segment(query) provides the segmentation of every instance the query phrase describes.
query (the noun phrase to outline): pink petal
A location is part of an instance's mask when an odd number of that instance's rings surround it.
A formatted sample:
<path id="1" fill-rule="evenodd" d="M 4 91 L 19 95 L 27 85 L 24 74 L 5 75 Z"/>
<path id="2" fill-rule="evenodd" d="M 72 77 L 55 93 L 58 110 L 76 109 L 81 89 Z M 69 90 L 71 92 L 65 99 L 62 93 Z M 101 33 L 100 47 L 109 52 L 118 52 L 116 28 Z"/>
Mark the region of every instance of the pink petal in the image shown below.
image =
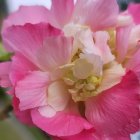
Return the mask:
<path id="1" fill-rule="evenodd" d="M 96 97 L 94 97 L 86 102 L 86 116 L 89 121 L 93 124 L 95 129 L 97 133 L 98 134 L 102 136 L 113 137 L 113 138 L 121 136 L 124 137 L 129 137 L 131 133 L 134 133 L 139 130 L 139 117 L 140 119 L 139 104 L 140 101 L 139 96 L 139 82 L 136 76 L 133 72 L 128 72 L 121 82 L 121 83 L 108 90 L 107 90 Z"/>
<path id="2" fill-rule="evenodd" d="M 127 70 L 131 70 L 135 72 L 140 72 L 140 48 L 132 57 L 125 65 L 125 66 Z"/>
<path id="3" fill-rule="evenodd" d="M 56 27 L 61 28 L 70 21 L 71 18 L 73 13 L 74 5 L 74 0 L 52 0 L 52 6 L 50 11 L 49 20 L 49 21 L 51 24 L 52 25 Z"/>
<path id="4" fill-rule="evenodd" d="M 58 138 L 59 137 L 55 137 L 51 140 L 97 140 L 95 139 L 94 138 L 94 133 L 92 129 L 90 130 L 85 130 L 78 134 L 66 137 L 62 137 Z"/>
<path id="5" fill-rule="evenodd" d="M 129 45 L 129 40 L 127 39 L 129 39 L 132 27 L 132 24 L 129 25 L 120 27 L 117 28 L 116 33 L 116 44 L 117 58 L 119 62 L 122 62 L 124 59 L 127 53 Z"/>
<path id="6" fill-rule="evenodd" d="M 4 63 L 0 63 L 0 86 L 7 88 L 11 87 L 11 85 L 12 87 L 11 82 L 9 78 L 9 74 L 11 69 L 11 62 L 2 62 Z"/>
<path id="7" fill-rule="evenodd" d="M 103 62 L 104 62 L 104 64 L 108 63 L 114 60 L 114 56 L 113 56 L 109 47 L 107 43 L 108 43 L 109 38 L 109 34 L 107 32 L 103 31 L 98 31 L 97 33 L 96 31 L 94 38 L 95 36 L 95 45 L 98 49 L 99 48 Z"/>
<path id="8" fill-rule="evenodd" d="M 45 117 L 45 116 L 40 114 L 40 112 L 36 109 L 32 110 L 31 113 L 32 119 L 34 124 L 36 125 L 44 131 L 51 135 L 58 136 L 65 136 L 74 135 L 78 133 L 79 133 L 85 129 L 89 130 L 90 129 L 93 127 L 83 118 L 77 113 L 77 108 L 76 110 L 75 105 L 72 106 L 74 107 L 70 107 L 69 105 L 67 112 L 66 110 L 64 111 L 57 112 L 57 114 L 53 117 Z"/>
<path id="9" fill-rule="evenodd" d="M 27 73 L 32 71 L 37 70 L 36 66 L 35 66 L 22 55 L 20 54 L 16 54 L 12 57 L 12 61 L 11 68 L 12 69 L 10 75 L 10 80 L 11 80 L 13 85 L 17 84 L 15 83 L 17 82 L 26 76 Z"/>
<path id="10" fill-rule="evenodd" d="M 33 108 L 41 106 L 47 105 L 47 86 L 49 83 L 49 77 L 48 73 L 36 71 L 32 72 L 30 72 L 25 78 L 18 82 L 16 87 L 15 90 L 16 97 L 19 98 L 20 102 L 19 106 L 20 110 L 24 110 Z"/>
<path id="11" fill-rule="evenodd" d="M 13 13 L 6 19 L 5 20 L 3 26 L 3 31 L 7 28 L 13 25 L 23 25 L 27 23 L 29 23 L 36 24 L 42 22 L 46 22 L 47 24 L 48 20 L 48 9 L 42 6 L 21 6 L 18 11 L 17 11 Z"/>
<path id="12" fill-rule="evenodd" d="M 35 65 L 44 70 L 47 70 L 67 63 L 70 58 L 71 51 L 72 47 L 72 39 L 70 38 L 66 38 L 62 36 L 57 36 L 61 34 L 61 31 L 55 28 L 54 28 L 48 24 L 39 23 L 41 24 L 30 25 L 32 24 L 27 24 L 24 26 L 14 26 L 10 28 L 3 34 L 3 38 L 5 46 L 7 45 L 13 49 L 17 52 L 19 52 L 24 55 L 27 59 L 34 63 Z M 14 31 L 14 35 L 13 33 Z"/>
<path id="13" fill-rule="evenodd" d="M 74 17 L 76 22 L 84 23 L 84 24 L 88 25 L 94 30 L 100 30 L 114 26 L 116 24 L 118 12 L 119 12 L 118 7 L 116 0 L 107 0 L 109 1 L 103 0 L 78 0 L 75 7 Z"/>
<path id="14" fill-rule="evenodd" d="M 19 103 L 20 103 L 18 99 L 18 97 L 17 99 L 15 95 L 13 98 L 13 102 L 14 112 L 16 116 L 21 122 L 29 125 L 33 125 L 30 113 L 30 110 L 22 111 L 20 111 L 19 107 Z"/>
<path id="15" fill-rule="evenodd" d="M 128 8 L 129 13 L 132 15 L 133 19 L 136 24 L 140 24 L 140 4 L 137 4 L 131 3 Z"/>

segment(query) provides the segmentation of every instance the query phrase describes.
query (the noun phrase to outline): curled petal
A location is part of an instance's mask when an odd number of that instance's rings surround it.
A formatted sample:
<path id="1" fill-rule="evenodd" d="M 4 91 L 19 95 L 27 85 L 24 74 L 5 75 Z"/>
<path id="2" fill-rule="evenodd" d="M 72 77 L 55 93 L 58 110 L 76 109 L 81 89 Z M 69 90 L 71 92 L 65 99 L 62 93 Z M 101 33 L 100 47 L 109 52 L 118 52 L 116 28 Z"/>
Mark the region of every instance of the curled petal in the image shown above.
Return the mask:
<path id="1" fill-rule="evenodd" d="M 22 54 L 23 55 L 35 65 L 40 68 L 44 70 L 44 71 L 48 70 L 52 70 L 52 68 L 55 68 L 61 65 L 62 65 L 66 64 L 69 60 L 71 55 L 72 43 L 72 38 L 67 38 L 63 36 L 61 36 L 61 31 L 55 28 L 54 28 L 48 24 L 42 23 L 38 24 L 34 24 L 36 25 L 28 24 L 27 24 L 23 26 L 11 26 L 13 27 L 7 29 L 5 33 L 3 35 L 4 44 L 7 45 L 13 49 L 14 49 L 15 52 L 18 52 Z M 21 36 L 18 35 L 20 34 Z M 14 31 L 14 35 L 13 33 Z"/>
<path id="2" fill-rule="evenodd" d="M 81 117 L 77 110 L 77 109 L 73 102 L 72 104 L 72 108 L 71 106 L 68 106 L 67 111 L 66 109 L 63 111 L 57 112 L 55 116 L 51 117 L 45 116 L 45 114 L 42 115 L 37 108 L 31 111 L 31 115 L 32 117 L 33 123 L 46 132 L 51 135 L 60 137 L 63 136 L 67 136 L 74 135 L 79 133 L 85 129 L 87 129 L 88 130 L 92 128 L 92 125 L 88 123 L 85 119 Z"/>
<path id="3" fill-rule="evenodd" d="M 139 83 L 138 79 L 134 73 L 132 72 L 128 72 L 121 82 L 121 83 L 102 93 L 98 96 L 88 100 L 86 103 L 86 116 L 89 121 L 93 124 L 96 131 L 100 136 L 105 136 L 114 138 L 117 137 L 129 137 L 131 133 L 134 133 L 139 130 L 139 117 L 140 119 L 139 104 L 140 101 L 139 96 Z"/>

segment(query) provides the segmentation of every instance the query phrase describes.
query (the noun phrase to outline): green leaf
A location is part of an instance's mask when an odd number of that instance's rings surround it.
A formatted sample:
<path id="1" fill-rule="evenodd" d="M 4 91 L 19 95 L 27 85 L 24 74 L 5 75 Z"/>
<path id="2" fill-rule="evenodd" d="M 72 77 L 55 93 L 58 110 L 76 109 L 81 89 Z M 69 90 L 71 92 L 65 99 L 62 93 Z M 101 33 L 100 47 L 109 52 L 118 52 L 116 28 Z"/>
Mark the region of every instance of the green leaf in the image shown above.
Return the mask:
<path id="1" fill-rule="evenodd" d="M 3 48 L 1 42 L 0 44 L 0 61 L 6 61 L 10 59 L 11 55 L 10 53 L 6 52 L 7 51 Z"/>

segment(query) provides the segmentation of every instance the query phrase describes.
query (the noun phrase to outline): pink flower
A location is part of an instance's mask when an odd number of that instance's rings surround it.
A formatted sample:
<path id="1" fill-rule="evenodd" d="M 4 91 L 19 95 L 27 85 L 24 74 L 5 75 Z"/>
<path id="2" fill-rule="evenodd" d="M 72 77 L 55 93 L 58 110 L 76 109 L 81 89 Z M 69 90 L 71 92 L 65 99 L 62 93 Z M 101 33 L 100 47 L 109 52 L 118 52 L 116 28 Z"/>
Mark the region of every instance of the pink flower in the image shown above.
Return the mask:
<path id="1" fill-rule="evenodd" d="M 130 134 L 139 130 L 139 117 L 140 119 L 139 104 L 140 101 L 139 97 L 140 63 L 139 59 L 140 47 L 139 40 L 140 42 L 140 15 L 134 11 L 140 10 L 139 6 L 131 5 L 128 11 L 119 14 L 118 6 L 115 0 L 78 0 L 74 6 L 74 0 L 52 0 L 52 6 L 50 10 L 40 6 L 22 7 L 17 12 L 10 15 L 4 22 L 2 33 L 4 46 L 9 51 L 14 53 L 11 61 L 0 64 L 0 86 L 11 88 L 10 93 L 13 97 L 13 103 L 15 114 L 22 122 L 36 126 L 53 136 L 54 140 L 112 140 L 130 140 Z"/>

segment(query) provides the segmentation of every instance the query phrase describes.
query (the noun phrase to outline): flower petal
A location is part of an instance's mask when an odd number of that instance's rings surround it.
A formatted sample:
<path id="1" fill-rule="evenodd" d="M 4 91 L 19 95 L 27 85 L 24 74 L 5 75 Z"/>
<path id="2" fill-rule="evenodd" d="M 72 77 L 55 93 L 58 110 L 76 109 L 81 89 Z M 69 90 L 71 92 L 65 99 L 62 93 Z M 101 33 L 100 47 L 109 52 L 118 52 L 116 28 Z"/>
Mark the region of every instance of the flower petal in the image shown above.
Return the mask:
<path id="1" fill-rule="evenodd" d="M 71 51 L 72 47 L 72 39 L 70 38 L 66 38 L 62 36 L 57 36 L 61 34 L 60 30 L 54 28 L 48 24 L 39 23 L 41 24 L 37 24 L 33 25 L 31 24 L 27 24 L 24 26 L 14 26 L 10 28 L 3 34 L 3 38 L 5 45 L 7 45 L 14 49 L 16 52 L 20 52 L 23 55 L 34 64 L 40 68 L 44 70 L 49 70 L 58 66 L 61 65 L 65 64 L 70 58 Z M 13 33 L 14 31 L 14 35 Z"/>
<path id="2" fill-rule="evenodd" d="M 44 72 L 34 71 L 35 72 L 30 72 L 25 78 L 18 82 L 16 87 L 15 90 L 16 97 L 19 98 L 20 102 L 19 106 L 20 110 L 24 110 L 33 108 L 41 106 L 47 105 L 47 87 L 50 81 L 49 80 L 49 74 Z"/>
<path id="3" fill-rule="evenodd" d="M 49 118 L 53 117 L 54 116 L 55 116 L 57 111 L 53 109 L 50 105 L 46 105 L 48 106 L 43 106 L 38 108 L 38 110 L 42 116 Z"/>
<path id="4" fill-rule="evenodd" d="M 0 63 L 0 86 L 7 88 L 8 88 L 12 86 L 11 82 L 9 78 L 9 74 L 11 69 L 11 62 L 2 62 L 4 63 Z"/>
<path id="5" fill-rule="evenodd" d="M 106 69 L 105 71 L 104 69 L 102 80 L 100 85 L 98 89 L 97 88 L 97 92 L 99 92 L 99 93 L 112 87 L 121 82 L 122 78 L 125 74 L 125 70 L 124 69 L 121 65 L 122 64 L 118 64 L 114 62 L 111 64 L 110 63 L 110 68 Z"/>
<path id="6" fill-rule="evenodd" d="M 107 2 L 104 0 L 78 0 L 75 7 L 74 16 L 75 21 L 78 22 L 83 23 L 90 26 L 93 30 L 100 30 L 111 27 L 115 25 L 117 20 L 117 16 L 119 12 L 119 9 L 116 0 L 108 0 Z"/>
<path id="7" fill-rule="evenodd" d="M 17 99 L 15 95 L 14 94 L 13 100 L 13 104 L 14 112 L 16 116 L 21 122 L 29 125 L 33 125 L 33 123 L 31 117 L 30 110 L 22 111 L 20 111 L 19 106 L 19 102 L 20 104 L 18 97 Z"/>
<path id="8" fill-rule="evenodd" d="M 114 60 L 114 57 L 112 53 L 111 54 L 111 49 L 109 47 L 107 43 L 108 43 L 109 38 L 109 34 L 107 32 L 103 31 L 99 31 L 97 32 L 96 32 L 94 36 L 95 38 L 95 45 L 100 51 L 100 56 L 101 56 L 104 63 L 105 64 L 110 62 Z"/>
<path id="9" fill-rule="evenodd" d="M 46 117 L 39 112 L 38 109 L 35 109 L 31 111 L 31 115 L 32 117 L 33 123 L 46 132 L 51 135 L 56 136 L 67 136 L 74 135 L 78 133 L 79 133 L 85 129 L 91 129 L 92 127 L 88 122 L 77 113 L 77 109 L 73 102 L 72 104 L 72 108 L 70 105 L 67 110 L 58 112 L 57 113 L 55 116 L 50 118 Z"/>
<path id="10" fill-rule="evenodd" d="M 9 76 L 10 76 L 10 79 L 13 85 L 14 85 L 20 80 L 22 80 L 27 73 L 33 71 L 37 70 L 37 67 L 34 65 L 22 55 L 17 53 L 18 54 L 16 54 L 12 57 L 12 61 L 11 68 L 12 69 Z"/>
<path id="11" fill-rule="evenodd" d="M 139 13 L 140 9 L 140 4 L 136 4 L 133 3 L 129 4 L 128 10 L 130 14 L 131 14 L 133 18 L 135 23 L 138 24 L 140 24 L 140 11 Z"/>
<path id="12" fill-rule="evenodd" d="M 93 138 L 95 137 L 92 135 L 94 135 L 94 131 L 92 129 L 90 130 L 85 130 L 78 134 L 67 137 L 59 137 L 61 138 L 54 137 L 53 140 L 97 140 Z"/>
<path id="13" fill-rule="evenodd" d="M 130 24 L 122 27 L 118 27 L 116 30 L 116 44 L 117 58 L 119 62 L 122 62 L 124 59 L 127 53 L 129 45 L 129 40 L 128 39 L 130 36 L 131 31 L 132 27 L 132 24 Z"/>
<path id="14" fill-rule="evenodd" d="M 61 81 L 56 81 L 49 85 L 48 90 L 48 96 L 47 101 L 50 106 L 57 111 L 61 111 L 65 109 L 68 104 L 70 98 L 70 94 L 68 92 L 66 85 Z"/>
<path id="15" fill-rule="evenodd" d="M 98 96 L 88 100 L 86 103 L 86 116 L 89 121 L 93 124 L 96 131 L 96 132 L 102 136 L 113 137 L 113 138 L 121 136 L 124 137 L 129 137 L 131 133 L 135 133 L 139 128 L 139 117 L 140 119 L 139 104 L 140 101 L 139 96 L 139 82 L 136 76 L 133 72 L 128 72 L 121 82 L 117 85 L 110 89 L 102 93 Z"/>
<path id="16" fill-rule="evenodd" d="M 74 0 L 52 0 L 52 4 L 49 17 L 48 16 L 49 20 L 49 21 L 51 24 L 52 25 L 58 28 L 62 28 L 63 26 L 69 22 L 72 16 L 74 7 Z"/>
<path id="17" fill-rule="evenodd" d="M 42 22 L 46 22 L 47 24 L 48 20 L 48 9 L 42 6 L 21 6 L 18 11 L 15 12 L 11 14 L 10 15 L 7 19 L 5 19 L 3 26 L 3 31 L 7 28 L 13 25 L 23 25 L 27 23 L 29 23 L 36 24 Z"/>

